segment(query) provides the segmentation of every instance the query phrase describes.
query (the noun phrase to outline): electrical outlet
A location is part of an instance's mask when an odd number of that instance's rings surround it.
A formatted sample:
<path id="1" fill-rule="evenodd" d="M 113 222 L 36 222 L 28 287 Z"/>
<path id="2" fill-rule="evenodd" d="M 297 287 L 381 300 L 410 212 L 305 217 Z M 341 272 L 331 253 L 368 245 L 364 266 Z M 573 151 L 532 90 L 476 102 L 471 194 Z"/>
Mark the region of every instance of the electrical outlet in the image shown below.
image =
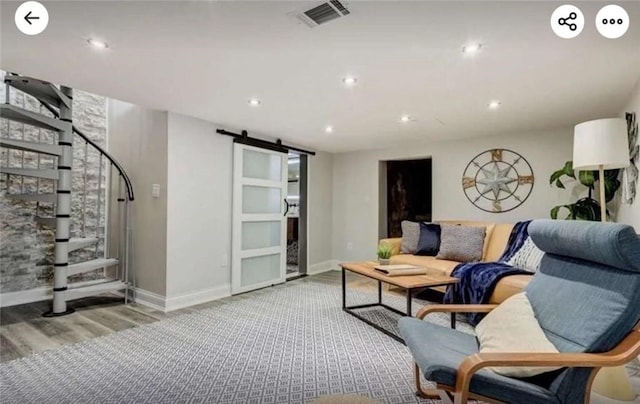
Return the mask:
<path id="1" fill-rule="evenodd" d="M 347 250 L 352 251 L 353 249 L 353 244 L 352 242 L 348 242 L 347 245 Z"/>

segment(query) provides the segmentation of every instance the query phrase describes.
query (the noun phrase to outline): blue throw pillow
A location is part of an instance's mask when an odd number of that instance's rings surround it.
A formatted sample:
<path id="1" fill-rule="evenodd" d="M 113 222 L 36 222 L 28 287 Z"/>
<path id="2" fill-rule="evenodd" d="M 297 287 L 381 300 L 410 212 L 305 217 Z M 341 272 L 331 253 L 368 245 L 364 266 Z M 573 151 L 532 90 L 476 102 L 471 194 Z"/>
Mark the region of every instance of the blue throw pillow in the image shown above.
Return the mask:
<path id="1" fill-rule="evenodd" d="M 428 256 L 436 256 L 438 253 L 440 248 L 441 230 L 441 225 L 430 223 L 420 223 L 420 235 L 417 248 L 415 255 Z"/>

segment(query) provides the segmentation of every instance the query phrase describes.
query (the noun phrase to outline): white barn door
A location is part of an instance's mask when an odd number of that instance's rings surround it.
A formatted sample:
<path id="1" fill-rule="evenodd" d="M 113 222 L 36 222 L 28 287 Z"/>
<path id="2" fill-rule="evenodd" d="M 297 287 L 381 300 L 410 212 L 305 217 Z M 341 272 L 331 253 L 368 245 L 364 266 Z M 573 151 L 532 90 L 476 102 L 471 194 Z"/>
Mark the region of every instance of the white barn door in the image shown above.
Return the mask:
<path id="1" fill-rule="evenodd" d="M 232 295 L 284 282 L 286 281 L 286 234 L 285 199 L 287 195 L 288 177 L 288 167 L 287 154 L 246 145 L 234 142 L 233 179 L 233 214 L 232 237 Z"/>

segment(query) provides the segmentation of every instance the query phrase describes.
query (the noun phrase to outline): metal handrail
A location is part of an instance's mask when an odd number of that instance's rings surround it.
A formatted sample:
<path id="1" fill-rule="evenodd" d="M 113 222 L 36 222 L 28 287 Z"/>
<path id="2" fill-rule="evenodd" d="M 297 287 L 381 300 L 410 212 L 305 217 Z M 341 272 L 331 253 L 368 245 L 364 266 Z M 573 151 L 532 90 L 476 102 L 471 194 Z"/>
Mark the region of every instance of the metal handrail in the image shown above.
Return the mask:
<path id="1" fill-rule="evenodd" d="M 109 246 L 109 242 L 104 231 L 101 237 L 100 224 L 102 201 L 102 181 L 104 160 L 105 156 L 111 164 L 107 167 L 110 181 L 113 177 L 113 167 L 118 170 L 118 212 L 123 211 L 122 222 L 118 220 L 119 233 L 124 232 L 117 237 L 122 240 L 117 243 L 122 245 L 122 249 L 118 248 L 118 278 L 125 283 L 125 305 L 131 300 L 135 302 L 135 276 L 133 271 L 129 269 L 132 250 L 131 246 L 132 242 L 131 209 L 130 202 L 134 200 L 134 192 L 132 183 L 124 169 L 115 158 L 76 127 L 71 124 L 71 134 L 67 128 L 64 134 L 65 145 L 72 146 L 73 134 L 77 134 L 84 142 L 83 180 L 84 188 L 82 198 L 82 237 L 86 237 L 87 195 L 88 174 L 87 170 L 88 154 L 88 145 L 92 146 L 99 154 L 97 194 L 97 216 L 96 233 L 95 258 L 98 258 L 101 238 L 104 244 L 103 256 L 107 258 Z M 56 300 L 56 287 L 67 284 L 68 279 L 65 273 L 62 279 L 56 271 L 52 314 L 69 313 L 65 310 L 66 302 L 64 296 L 58 295 Z M 42 115 L 42 106 L 46 109 L 56 118 L 71 121 L 71 108 L 65 108 L 61 105 L 59 111 L 53 105 L 34 96 L 39 103 L 39 111 Z M 56 219 L 56 231 L 62 229 L 63 233 L 69 233 L 69 221 L 61 223 L 60 219 Z M 60 202 L 60 195 L 58 195 L 58 207 L 70 207 L 70 195 L 66 195 L 67 201 Z M 55 255 L 58 260 L 59 243 L 67 243 L 69 238 L 61 240 L 55 239 Z M 72 89 L 65 87 L 60 87 L 60 91 L 70 99 L 72 95 Z M 62 261 L 68 261 L 68 248 L 60 248 Z M 69 156 L 68 152 L 61 155 L 70 168 L 73 164 L 72 160 L 68 162 Z M 6 102 L 10 105 L 10 85 L 6 85 Z M 28 92 L 22 91 L 23 97 L 22 108 L 26 109 L 25 98 Z M 106 199 L 110 197 L 109 190 L 105 190 L 105 202 L 109 203 Z M 69 212 L 64 212 L 56 217 L 69 217 Z M 39 127 L 37 140 L 41 141 L 42 135 Z M 53 185 L 55 195 L 58 182 L 54 181 Z M 22 153 L 21 167 L 24 167 L 24 153 Z M 38 178 L 37 194 L 40 190 L 40 178 Z M 61 138 L 54 139 L 53 145 L 60 142 Z M 22 140 L 24 140 L 25 131 L 23 123 Z M 24 182 L 21 186 L 21 194 L 24 194 Z M 40 167 L 40 154 L 38 154 L 38 167 Z M 64 193 L 71 194 L 71 188 Z M 40 203 L 35 206 L 37 213 Z M 105 222 L 105 228 L 110 224 Z"/>
<path id="2" fill-rule="evenodd" d="M 113 166 L 115 166 L 118 171 L 120 175 L 124 180 L 127 193 L 127 199 L 130 201 L 134 201 L 134 192 L 132 184 L 129 178 L 124 169 L 114 157 L 109 154 L 109 153 L 96 143 L 91 140 L 88 136 L 83 133 L 76 127 L 72 125 L 73 132 L 81 137 L 86 142 L 95 148 L 111 162 Z M 59 114 L 57 110 L 53 107 L 47 103 L 41 100 L 37 100 L 57 118 L 59 118 Z"/>

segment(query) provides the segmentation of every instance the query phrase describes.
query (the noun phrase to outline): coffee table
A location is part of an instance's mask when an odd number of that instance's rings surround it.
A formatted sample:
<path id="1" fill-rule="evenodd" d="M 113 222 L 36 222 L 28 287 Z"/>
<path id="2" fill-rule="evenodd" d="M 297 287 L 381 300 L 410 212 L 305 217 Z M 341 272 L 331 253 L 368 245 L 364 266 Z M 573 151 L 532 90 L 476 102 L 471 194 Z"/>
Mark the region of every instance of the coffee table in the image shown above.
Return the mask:
<path id="1" fill-rule="evenodd" d="M 460 279 L 436 273 L 430 275 L 427 267 L 427 274 L 422 275 L 396 276 L 391 277 L 374 269 L 376 262 L 355 262 L 340 264 L 342 273 L 342 309 L 362 321 L 393 338 L 400 342 L 405 343 L 401 337 L 360 315 L 353 310 L 374 307 L 381 307 L 398 314 L 405 316 L 412 316 L 412 291 L 418 289 L 429 288 L 457 283 Z M 378 284 L 378 301 L 374 303 L 347 306 L 346 301 L 346 273 L 347 271 L 376 280 Z M 406 312 L 403 312 L 382 302 L 382 283 L 386 283 L 406 290 Z M 452 312 L 451 321 L 451 326 L 455 329 L 455 314 Z"/>

